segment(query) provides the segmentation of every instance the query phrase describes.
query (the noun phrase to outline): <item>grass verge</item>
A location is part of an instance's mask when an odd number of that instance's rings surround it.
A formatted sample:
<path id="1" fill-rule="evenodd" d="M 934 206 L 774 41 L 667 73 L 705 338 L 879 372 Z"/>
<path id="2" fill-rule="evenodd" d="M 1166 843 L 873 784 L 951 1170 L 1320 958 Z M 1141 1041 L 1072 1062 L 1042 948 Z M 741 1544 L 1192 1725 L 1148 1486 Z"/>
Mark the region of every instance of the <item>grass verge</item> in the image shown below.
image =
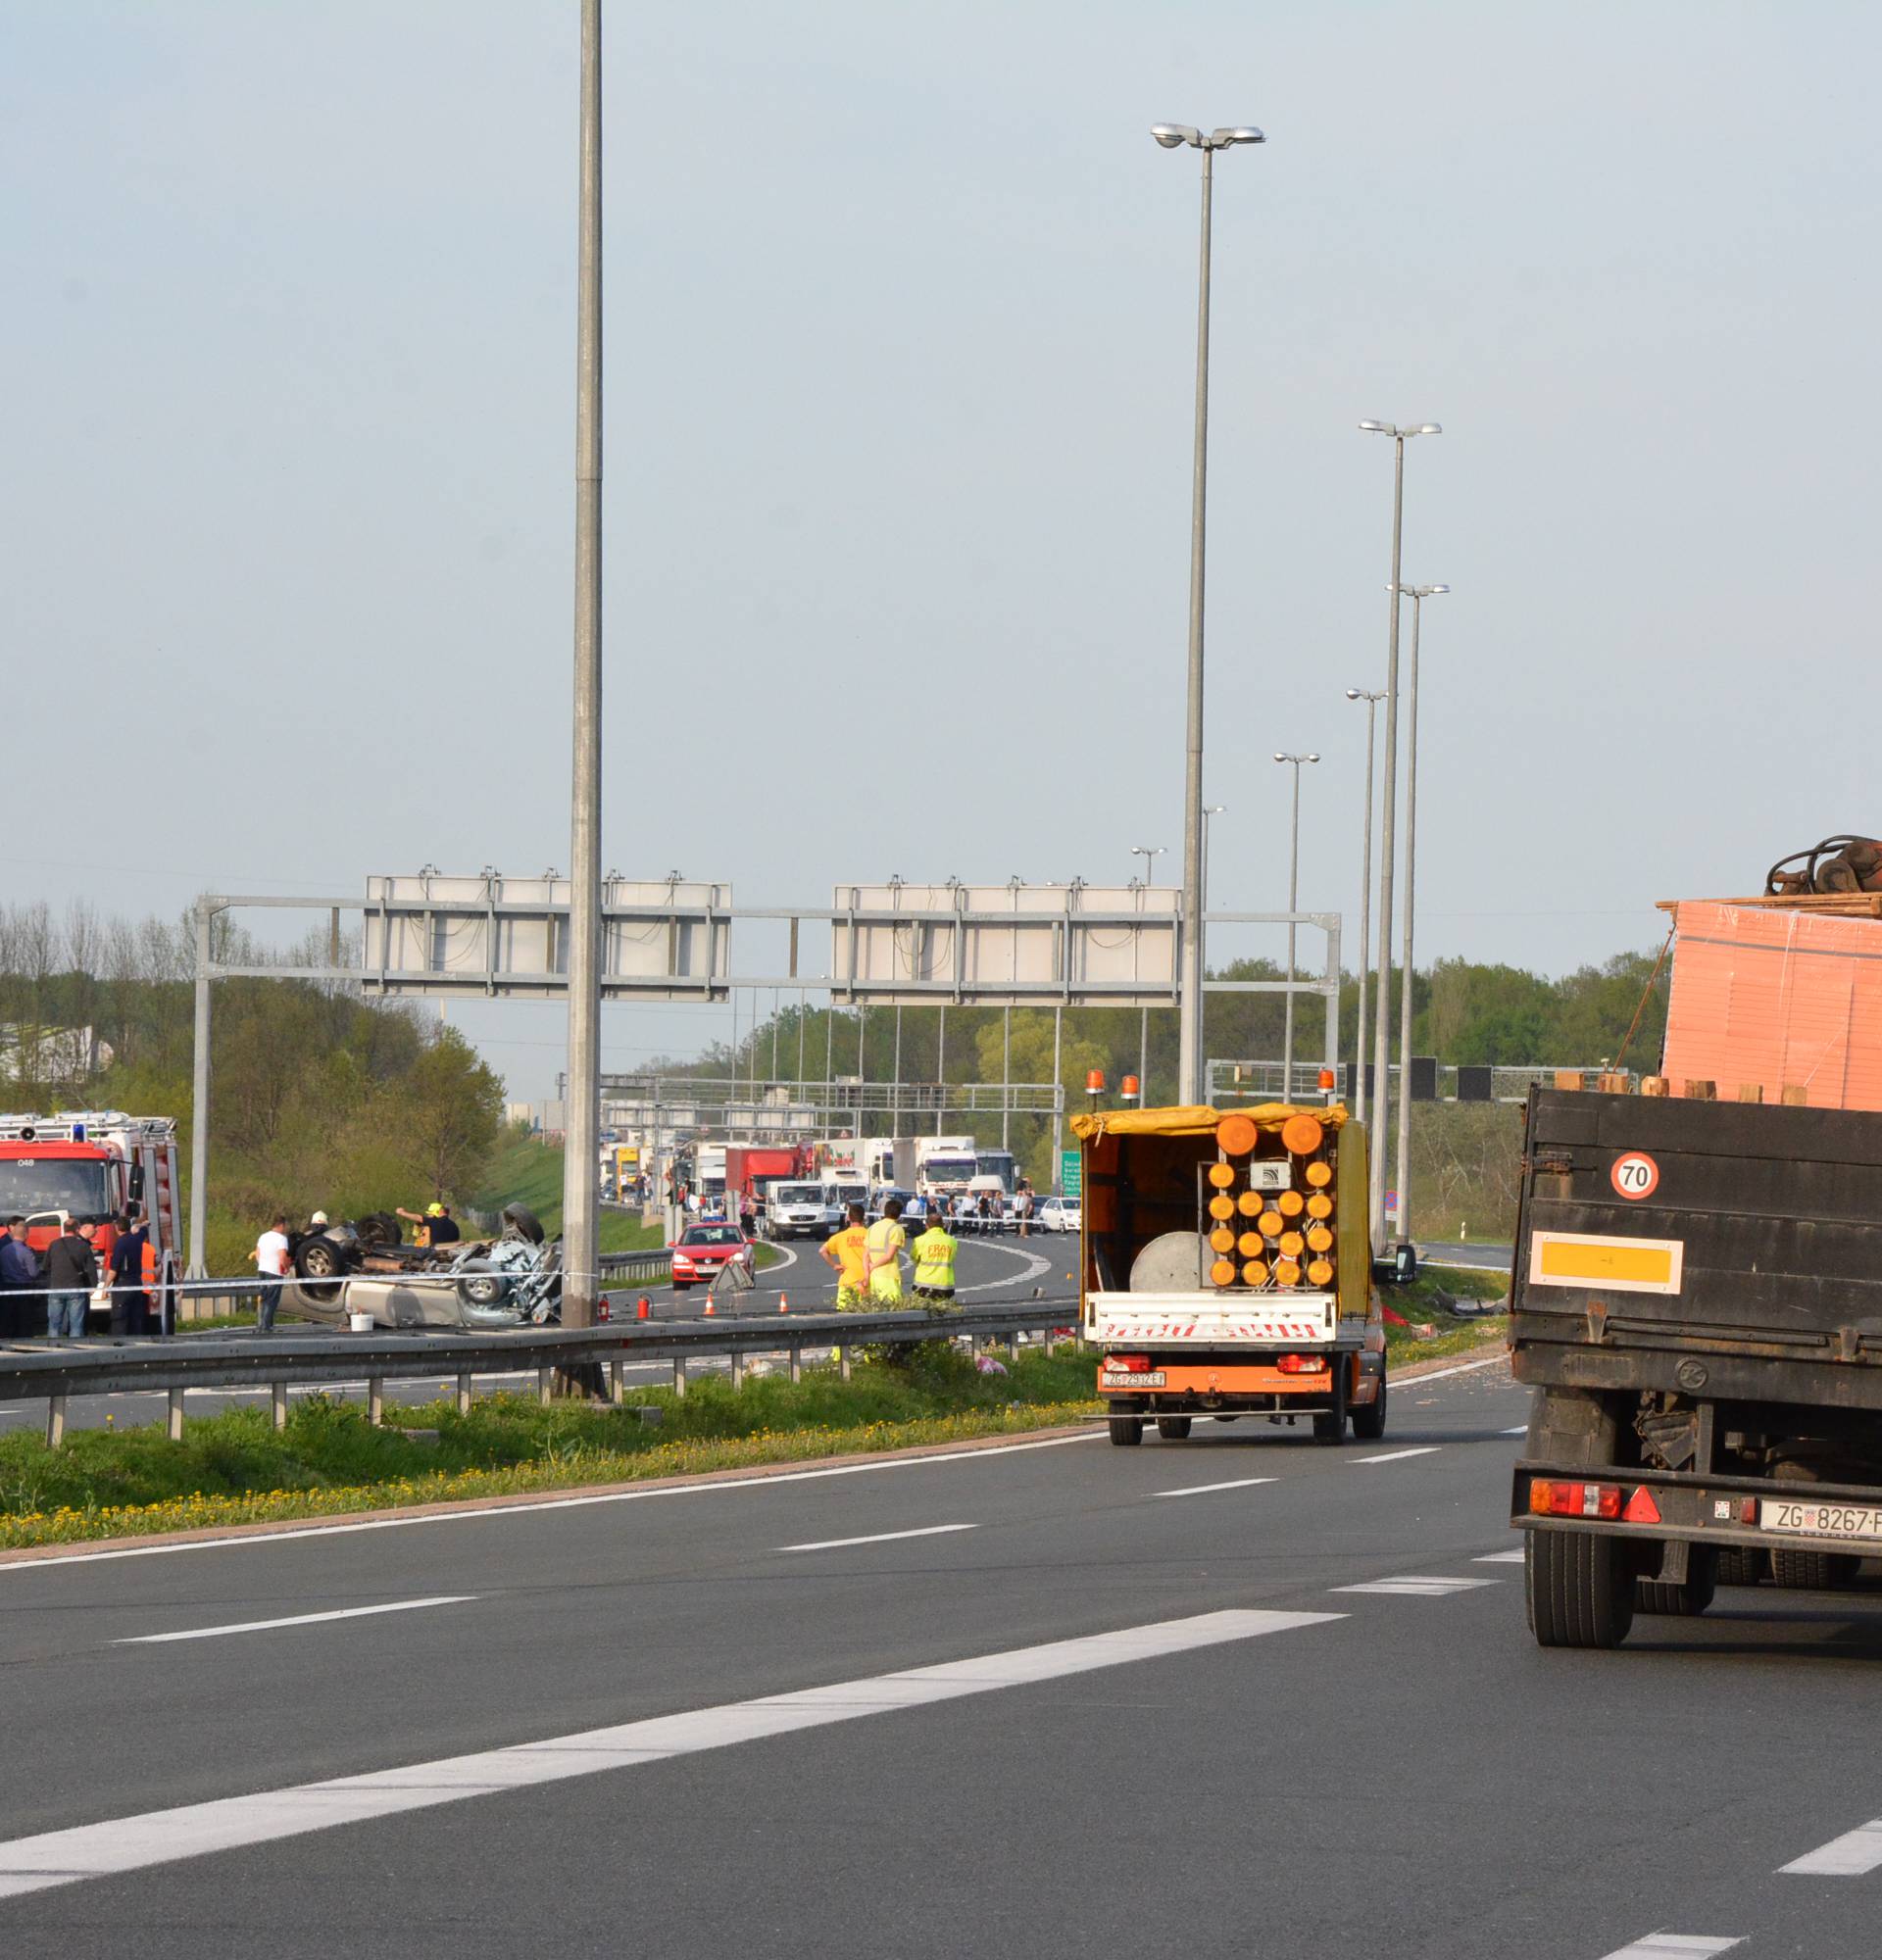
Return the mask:
<path id="1" fill-rule="evenodd" d="M 0 1546 L 25 1546 L 335 1514 L 670 1476 L 963 1440 L 1052 1426 L 1097 1411 L 1090 1357 L 1025 1353 L 1004 1373 L 984 1374 L 951 1348 L 920 1349 L 911 1365 L 860 1362 L 848 1384 L 832 1369 L 809 1370 L 799 1385 L 780 1377 L 752 1378 L 736 1393 L 722 1377 L 698 1379 L 683 1397 L 665 1390 L 636 1390 L 636 1406 L 617 1408 L 506 1396 L 478 1401 L 462 1417 L 453 1401 L 387 1408 L 388 1426 L 373 1428 L 359 1405 L 313 1397 L 294 1405 L 284 1431 L 273 1432 L 268 1411 L 242 1409 L 185 1423 L 181 1443 L 171 1445 L 162 1427 L 74 1431 L 56 1452 L 25 1431 L 0 1436 Z"/>
<path id="2" fill-rule="evenodd" d="M 1461 1353 L 1502 1341 L 1508 1326 L 1507 1316 L 1480 1317 L 1461 1316 L 1447 1310 L 1450 1302 L 1503 1299 L 1508 1292 L 1508 1275 L 1462 1268 L 1436 1269 L 1426 1265 L 1412 1285 L 1381 1287 L 1383 1302 L 1413 1325 L 1403 1327 L 1387 1322 L 1388 1360 L 1402 1363 Z M 1428 1326 L 1435 1332 L 1424 1336 L 1413 1329 Z"/>

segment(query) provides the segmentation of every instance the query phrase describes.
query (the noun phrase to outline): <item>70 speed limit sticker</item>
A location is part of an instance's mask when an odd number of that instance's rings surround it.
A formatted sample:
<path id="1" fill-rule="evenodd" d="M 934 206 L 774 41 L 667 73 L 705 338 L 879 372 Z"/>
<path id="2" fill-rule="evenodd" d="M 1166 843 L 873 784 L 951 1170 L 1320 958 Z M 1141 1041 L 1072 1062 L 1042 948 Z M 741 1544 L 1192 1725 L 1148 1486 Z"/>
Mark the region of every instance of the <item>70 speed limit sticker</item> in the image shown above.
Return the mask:
<path id="1" fill-rule="evenodd" d="M 1610 1182 L 1620 1198 L 1636 1200 L 1649 1197 L 1657 1189 L 1659 1173 L 1657 1162 L 1644 1152 L 1634 1152 L 1620 1155 L 1610 1168 Z"/>

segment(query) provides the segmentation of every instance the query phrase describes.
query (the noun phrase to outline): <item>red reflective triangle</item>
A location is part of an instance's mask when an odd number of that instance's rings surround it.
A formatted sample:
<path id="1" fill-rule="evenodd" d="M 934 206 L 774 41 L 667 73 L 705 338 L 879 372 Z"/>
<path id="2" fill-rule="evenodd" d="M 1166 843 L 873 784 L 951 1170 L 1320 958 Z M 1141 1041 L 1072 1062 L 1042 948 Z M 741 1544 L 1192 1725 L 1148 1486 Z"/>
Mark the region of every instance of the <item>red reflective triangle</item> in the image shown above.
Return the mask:
<path id="1" fill-rule="evenodd" d="M 1633 1493 L 1621 1514 L 1624 1521 L 1647 1523 L 1658 1523 L 1661 1521 L 1661 1515 L 1649 1489 L 1645 1487 L 1637 1487 Z"/>

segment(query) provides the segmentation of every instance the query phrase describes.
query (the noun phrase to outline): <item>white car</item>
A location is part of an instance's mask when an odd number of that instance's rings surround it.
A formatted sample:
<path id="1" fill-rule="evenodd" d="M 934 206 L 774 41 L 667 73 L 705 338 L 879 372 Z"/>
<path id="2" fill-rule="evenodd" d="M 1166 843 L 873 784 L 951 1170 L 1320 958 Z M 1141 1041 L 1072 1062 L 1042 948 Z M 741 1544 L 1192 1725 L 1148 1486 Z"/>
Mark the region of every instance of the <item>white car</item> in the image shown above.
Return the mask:
<path id="1" fill-rule="evenodd" d="M 1078 1232 L 1082 1229 L 1081 1199 L 1056 1196 L 1050 1196 L 1039 1201 L 1034 1220 L 1046 1231 Z"/>

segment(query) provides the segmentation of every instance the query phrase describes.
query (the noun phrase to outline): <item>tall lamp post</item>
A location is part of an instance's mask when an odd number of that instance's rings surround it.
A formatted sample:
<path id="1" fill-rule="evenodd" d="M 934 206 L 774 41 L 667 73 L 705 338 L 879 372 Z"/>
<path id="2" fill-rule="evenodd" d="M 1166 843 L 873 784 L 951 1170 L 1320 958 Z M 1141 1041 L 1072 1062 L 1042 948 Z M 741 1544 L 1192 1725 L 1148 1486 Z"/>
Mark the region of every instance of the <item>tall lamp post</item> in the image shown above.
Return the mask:
<path id="1" fill-rule="evenodd" d="M 1374 740 L 1377 704 L 1384 699 L 1384 691 L 1367 691 L 1350 688 L 1345 691 L 1348 701 L 1364 701 L 1367 706 L 1367 738 L 1363 808 L 1362 904 L 1358 956 L 1359 992 L 1355 1055 L 1354 1116 L 1363 1123 L 1366 1109 L 1366 1024 L 1370 970 L 1371 852 L 1374 767 Z"/>
<path id="2" fill-rule="evenodd" d="M 1422 602 L 1425 598 L 1449 593 L 1448 584 L 1403 586 L 1402 595 L 1412 600 L 1413 614 L 1408 686 L 1407 799 L 1403 948 L 1401 989 L 1400 1044 L 1402 1078 L 1398 1117 L 1399 1238 L 1408 1241 L 1411 1233 L 1410 1169 L 1411 1105 L 1409 1067 L 1412 1054 L 1413 955 L 1414 873 L 1418 718 L 1419 645 Z"/>
<path id="3" fill-rule="evenodd" d="M 1147 1106 L 1145 1087 L 1148 1081 L 1148 1005 L 1140 1009 L 1140 1064 L 1138 1074 L 1138 1107 Z M 1164 855 L 1164 847 L 1149 847 L 1137 846 L 1131 848 L 1131 856 L 1145 858 L 1142 886 L 1147 887 L 1151 884 L 1152 861 L 1155 856 Z"/>
<path id="4" fill-rule="evenodd" d="M 1288 986 L 1285 996 L 1283 1101 L 1291 1101 L 1294 1028 L 1294 982 L 1296 975 L 1296 922 L 1292 916 L 1298 907 L 1298 852 L 1301 767 L 1303 763 L 1316 763 L 1320 759 L 1317 753 L 1295 754 L 1275 752 L 1274 761 L 1293 766 L 1288 903 Z"/>
<path id="5" fill-rule="evenodd" d="M 1200 1101 L 1203 1039 L 1202 852 L 1204 688 L 1204 604 L 1211 237 L 1213 153 L 1220 148 L 1265 142 L 1262 130 L 1247 126 L 1217 128 L 1206 134 L 1191 125 L 1161 123 L 1152 127 L 1153 138 L 1166 150 L 1186 145 L 1202 152 L 1201 234 L 1192 488 L 1191 576 L 1189 608 L 1183 901 L 1184 909 L 1183 967 L 1179 990 L 1179 1102 L 1189 1105 Z"/>
<path id="6" fill-rule="evenodd" d="M 1402 426 L 1369 419 L 1359 423 L 1361 430 L 1384 434 L 1393 439 L 1395 454 L 1383 778 L 1379 915 L 1379 969 L 1374 1045 L 1375 1079 L 1373 1138 L 1382 1140 L 1389 1104 L 1390 937 L 1393 911 L 1399 632 L 1405 442 L 1417 436 L 1443 432 L 1436 423 Z M 1370 1223 L 1374 1246 L 1384 1239 L 1385 1168 L 1383 1148 L 1374 1148 L 1369 1158 Z"/>

